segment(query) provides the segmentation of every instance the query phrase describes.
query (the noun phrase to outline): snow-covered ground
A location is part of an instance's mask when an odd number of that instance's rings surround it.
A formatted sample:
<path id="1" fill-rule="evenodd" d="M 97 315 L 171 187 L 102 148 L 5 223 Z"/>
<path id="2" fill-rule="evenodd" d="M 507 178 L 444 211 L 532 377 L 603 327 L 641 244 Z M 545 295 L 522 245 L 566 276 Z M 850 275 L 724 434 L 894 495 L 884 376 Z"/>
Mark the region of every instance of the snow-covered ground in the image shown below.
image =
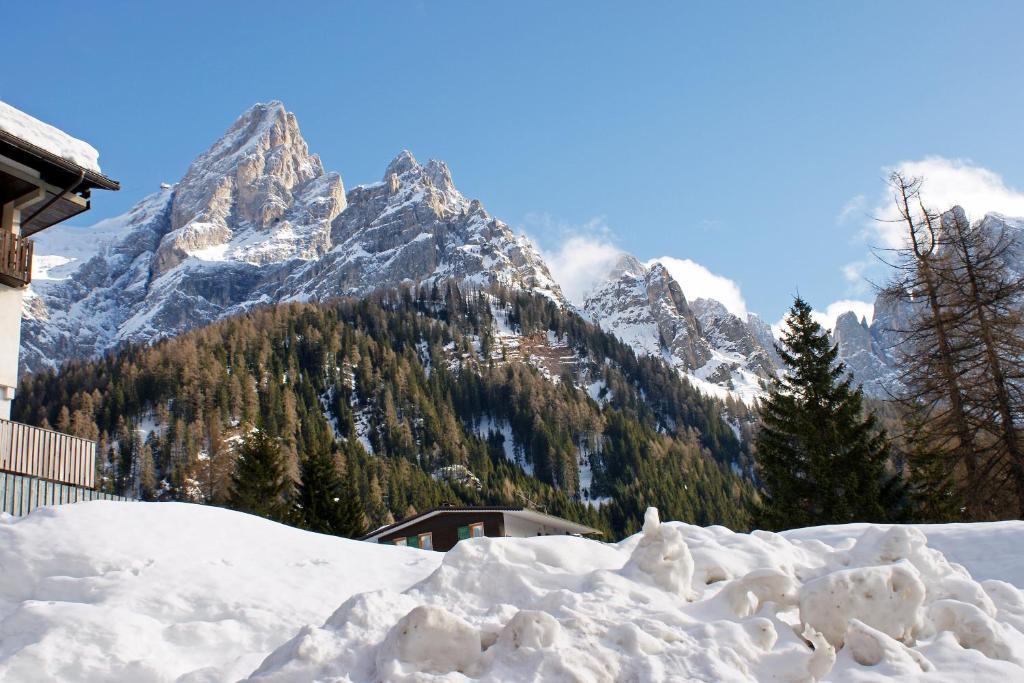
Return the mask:
<path id="1" fill-rule="evenodd" d="M 403 590 L 433 572 L 442 555 L 362 543 L 304 532 L 247 515 L 210 507 L 173 503 L 125 503 L 110 505 L 100 502 L 41 509 L 24 518 L 0 517 L 0 681 L 14 683 L 24 681 L 234 681 L 249 675 L 269 652 L 307 623 L 322 623 L 338 604 L 357 592 L 380 589 Z"/>
<path id="2" fill-rule="evenodd" d="M 0 680 L 261 681 L 461 681 L 727 681 L 1024 680 L 1024 536 L 1024 523 L 902 527 L 859 525 L 807 529 L 781 534 L 736 534 L 724 528 L 661 523 L 651 510 L 643 532 L 616 545 L 567 537 L 469 540 L 445 555 L 318 536 L 228 511 L 187 505 L 95 502 L 42 510 L 24 519 L 0 519 Z"/>

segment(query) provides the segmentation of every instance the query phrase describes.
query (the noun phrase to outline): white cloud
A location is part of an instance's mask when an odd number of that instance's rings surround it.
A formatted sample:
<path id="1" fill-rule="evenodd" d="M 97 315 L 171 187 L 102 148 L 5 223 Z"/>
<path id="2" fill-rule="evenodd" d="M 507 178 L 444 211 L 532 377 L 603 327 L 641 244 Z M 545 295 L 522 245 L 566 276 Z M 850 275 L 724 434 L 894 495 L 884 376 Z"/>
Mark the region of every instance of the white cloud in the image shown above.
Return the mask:
<path id="1" fill-rule="evenodd" d="M 981 219 L 986 213 L 995 212 L 1017 217 L 1024 216 L 1024 193 L 1008 186 L 1000 174 L 966 160 L 930 156 L 918 161 L 904 161 L 885 171 L 887 176 L 891 171 L 898 171 L 908 177 L 923 179 L 921 194 L 926 207 L 933 211 L 942 212 L 956 205 L 962 206 L 971 220 Z M 887 188 L 873 213 L 876 219 L 868 226 L 867 235 L 877 246 L 887 248 L 899 247 L 904 239 L 902 226 L 897 222 L 898 216 L 893 199 L 891 189 Z"/>
<path id="2" fill-rule="evenodd" d="M 861 282 L 865 271 L 873 262 L 864 260 L 850 262 L 842 266 L 843 277 L 850 283 L 853 284 Z"/>
<path id="3" fill-rule="evenodd" d="M 836 223 L 843 223 L 854 214 L 863 213 L 867 207 L 868 203 L 868 199 L 864 194 L 859 194 L 849 200 L 841 209 L 836 219 Z"/>
<path id="4" fill-rule="evenodd" d="M 646 265 L 650 266 L 657 262 L 662 263 L 671 275 L 677 280 L 687 299 L 708 298 L 719 301 L 729 311 L 743 320 L 747 318 L 746 304 L 737 283 L 730 279 L 713 273 L 703 266 L 689 259 L 679 259 L 666 256 L 649 261 Z"/>
<path id="5" fill-rule="evenodd" d="M 593 218 L 582 225 L 573 225 L 555 220 L 549 214 L 529 214 L 526 219 L 529 232 L 548 236 L 549 242 L 551 233 L 560 234 L 564 239 L 556 249 L 541 249 L 542 254 L 554 279 L 561 287 L 564 294 L 569 301 L 577 305 L 582 305 L 587 293 L 604 278 L 624 252 L 614 244 L 614 236 L 602 217 Z"/>
<path id="6" fill-rule="evenodd" d="M 868 324 L 872 323 L 874 310 L 873 303 L 859 300 L 845 299 L 830 303 L 824 311 L 812 310 L 812 317 L 824 328 L 828 330 L 834 329 L 836 321 L 841 314 L 853 311 L 858 319 L 866 318 Z M 785 315 L 771 326 L 774 334 L 778 339 L 785 327 Z"/>
<path id="7" fill-rule="evenodd" d="M 834 328 L 837 318 L 844 313 L 851 311 L 855 313 L 858 319 L 866 318 L 869 325 L 873 319 L 874 308 L 873 303 L 859 300 L 846 299 L 833 302 L 828 305 L 824 312 L 818 311 L 814 311 L 813 315 L 816 321 L 825 328 L 830 330 Z"/>

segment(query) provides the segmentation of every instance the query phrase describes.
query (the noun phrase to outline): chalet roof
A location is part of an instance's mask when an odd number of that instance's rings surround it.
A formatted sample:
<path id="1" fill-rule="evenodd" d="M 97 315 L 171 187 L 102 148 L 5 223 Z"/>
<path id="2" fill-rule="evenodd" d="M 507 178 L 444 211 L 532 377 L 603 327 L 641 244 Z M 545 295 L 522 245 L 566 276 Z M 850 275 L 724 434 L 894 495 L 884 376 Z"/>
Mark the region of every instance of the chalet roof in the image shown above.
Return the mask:
<path id="1" fill-rule="evenodd" d="M 120 190 L 119 183 L 102 174 L 96 161 L 97 153 L 91 146 L 0 101 L 0 204 L 23 197 L 35 192 L 39 193 L 23 212 L 21 235 L 26 237 L 55 224 L 88 210 L 91 189 Z"/>
<path id="2" fill-rule="evenodd" d="M 446 506 L 434 508 L 398 521 L 390 525 L 385 526 L 363 536 L 358 540 L 372 540 L 399 530 L 412 524 L 433 517 L 445 514 L 471 512 L 499 512 L 551 525 L 565 528 L 572 533 L 584 535 L 601 535 L 600 530 L 559 517 L 538 511 L 522 507 L 508 506 Z"/>

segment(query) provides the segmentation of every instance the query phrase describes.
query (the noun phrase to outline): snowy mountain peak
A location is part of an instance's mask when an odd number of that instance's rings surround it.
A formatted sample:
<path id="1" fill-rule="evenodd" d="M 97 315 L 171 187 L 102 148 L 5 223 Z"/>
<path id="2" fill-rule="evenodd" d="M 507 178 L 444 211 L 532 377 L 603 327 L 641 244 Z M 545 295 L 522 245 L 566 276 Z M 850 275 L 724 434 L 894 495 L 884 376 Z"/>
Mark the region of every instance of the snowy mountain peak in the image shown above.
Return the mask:
<path id="1" fill-rule="evenodd" d="M 179 184 L 173 212 L 173 225 L 176 230 L 205 212 L 233 208 L 240 211 L 239 219 L 249 221 L 264 227 L 280 217 L 291 198 L 293 188 L 323 174 L 324 170 L 319 158 L 309 154 L 308 147 L 300 132 L 296 118 L 279 101 L 255 105 L 238 118 L 222 137 L 196 158 Z M 236 195 L 240 201 L 237 206 L 226 207 L 222 201 L 225 195 Z"/>
<path id="2" fill-rule="evenodd" d="M 631 276 L 637 278 L 642 278 L 646 276 L 648 269 L 637 259 L 633 255 L 626 253 L 622 253 L 609 272 L 606 279 L 611 280 L 615 280 L 627 276 Z"/>
<path id="3" fill-rule="evenodd" d="M 401 176 L 410 170 L 419 167 L 418 162 L 409 150 L 403 149 L 388 165 L 385 171 L 383 180 L 386 182 L 390 179 L 392 175 Z"/>
<path id="4" fill-rule="evenodd" d="M 388 166 L 384 182 L 358 186 L 346 194 L 339 174 L 325 171 L 318 156 L 310 153 L 294 115 L 276 101 L 252 106 L 229 127 L 225 134 L 195 159 L 183 180 L 144 200 L 125 215 L 106 223 L 103 245 L 84 253 L 76 240 L 51 241 L 49 249 L 36 252 L 52 277 L 37 280 L 28 301 L 23 337 L 24 368 L 54 367 L 69 358 L 99 354 L 125 341 L 145 342 L 177 333 L 260 304 L 366 294 L 377 289 L 453 279 L 478 288 L 496 284 L 538 292 L 562 304 L 565 300 L 536 247 L 486 211 L 480 201 L 469 201 L 456 189 L 447 164 L 434 160 L 420 165 L 409 151 L 402 151 Z"/>
<path id="5" fill-rule="evenodd" d="M 748 401 L 760 394 L 760 382 L 774 375 L 776 367 L 775 358 L 764 346 L 771 339 L 770 328 L 755 317 L 745 321 L 730 313 L 720 302 L 709 299 L 686 300 L 682 287 L 664 264 L 656 261 L 645 265 L 629 254 L 623 254 L 613 265 L 606 279 L 587 296 L 583 307 L 592 320 L 630 345 L 638 352 L 662 357 L 684 374 L 704 392 L 721 397 L 730 393 Z"/>
<path id="6" fill-rule="evenodd" d="M 344 188 L 339 175 L 325 173 L 319 157 L 310 154 L 295 117 L 278 101 L 255 105 L 238 118 L 225 134 L 194 161 L 184 179 L 176 186 L 171 213 L 171 229 L 162 239 L 155 264 L 157 273 L 162 274 L 191 257 L 207 261 L 232 260 L 261 265 L 297 257 L 310 259 L 328 248 L 329 222 L 346 207 Z"/>

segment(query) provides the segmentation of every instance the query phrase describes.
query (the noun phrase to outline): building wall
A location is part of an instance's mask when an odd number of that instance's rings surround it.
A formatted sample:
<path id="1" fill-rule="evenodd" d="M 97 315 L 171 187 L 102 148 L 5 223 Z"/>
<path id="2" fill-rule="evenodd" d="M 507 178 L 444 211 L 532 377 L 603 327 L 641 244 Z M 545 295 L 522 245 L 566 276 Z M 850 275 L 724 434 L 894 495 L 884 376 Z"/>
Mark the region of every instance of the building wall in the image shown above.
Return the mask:
<path id="1" fill-rule="evenodd" d="M 567 533 L 564 528 L 551 526 L 530 520 L 517 517 L 511 514 L 507 514 L 505 518 L 505 535 L 512 537 L 529 537 L 547 535 L 564 535 Z"/>
<path id="2" fill-rule="evenodd" d="M 455 546 L 458 541 L 458 528 L 483 521 L 485 537 L 501 537 L 505 535 L 503 512 L 443 512 L 432 517 L 417 522 L 399 530 L 383 535 L 378 539 L 377 543 L 394 543 L 395 540 L 428 532 L 432 534 L 433 550 L 445 552 Z"/>
<path id="3" fill-rule="evenodd" d="M 11 403 L 18 380 L 21 322 L 24 290 L 0 285 L 0 419 L 10 419 Z"/>

